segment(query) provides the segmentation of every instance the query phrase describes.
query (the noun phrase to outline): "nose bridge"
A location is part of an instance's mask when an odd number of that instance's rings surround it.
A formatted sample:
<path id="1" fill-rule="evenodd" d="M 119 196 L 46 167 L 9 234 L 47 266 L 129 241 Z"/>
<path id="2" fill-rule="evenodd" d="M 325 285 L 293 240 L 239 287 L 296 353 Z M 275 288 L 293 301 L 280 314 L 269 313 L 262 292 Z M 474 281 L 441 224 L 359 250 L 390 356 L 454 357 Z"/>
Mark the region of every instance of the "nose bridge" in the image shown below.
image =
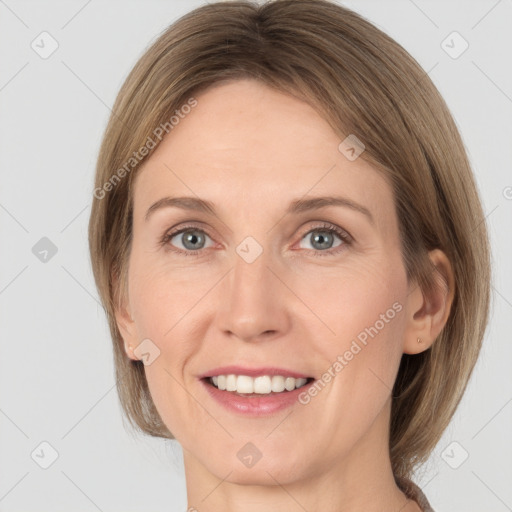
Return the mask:
<path id="1" fill-rule="evenodd" d="M 248 341 L 270 331 L 278 331 L 284 328 L 283 321 L 285 317 L 284 310 L 284 304 L 279 282 L 268 267 L 272 266 L 270 251 L 264 250 L 263 246 L 252 237 L 248 237 L 237 246 L 233 261 L 233 267 L 224 284 L 222 313 L 220 317 L 220 326 L 222 330 L 231 332 L 238 337 Z"/>
<path id="2" fill-rule="evenodd" d="M 231 276 L 232 284 L 232 293 L 236 295 L 241 294 L 241 298 L 252 294 L 255 298 L 259 295 L 264 295 L 265 288 L 269 287 L 268 278 L 269 271 L 267 266 L 270 264 L 268 251 L 263 251 L 263 247 L 261 247 L 261 253 L 257 254 L 258 250 L 252 242 L 242 242 L 236 249 L 237 254 L 234 260 L 234 268 Z"/>
<path id="3" fill-rule="evenodd" d="M 254 242 L 242 242 L 236 249 L 237 254 L 234 260 L 234 268 L 230 278 L 230 291 L 232 302 L 232 307 L 240 305 L 242 310 L 244 309 L 248 310 L 256 306 L 261 308 L 267 301 L 270 289 L 272 285 L 270 281 L 271 274 L 268 268 L 270 256 L 268 251 L 264 251 L 262 245 L 259 251 Z M 260 252 L 258 255 L 256 251 Z"/>

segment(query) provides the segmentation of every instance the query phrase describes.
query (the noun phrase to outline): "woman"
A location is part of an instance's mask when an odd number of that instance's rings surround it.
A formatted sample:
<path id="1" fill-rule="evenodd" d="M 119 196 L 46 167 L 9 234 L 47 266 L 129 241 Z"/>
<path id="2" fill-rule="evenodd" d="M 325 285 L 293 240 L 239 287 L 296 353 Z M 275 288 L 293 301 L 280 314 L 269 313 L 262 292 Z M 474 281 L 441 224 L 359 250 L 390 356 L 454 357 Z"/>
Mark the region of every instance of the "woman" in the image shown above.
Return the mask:
<path id="1" fill-rule="evenodd" d="M 118 391 L 123 408 L 132 425 L 149 435 L 178 440 L 183 449 L 189 508 L 200 511 L 432 511 L 425 494 L 411 481 L 414 469 L 428 458 L 456 410 L 478 356 L 488 316 L 490 279 L 489 248 L 483 212 L 463 144 L 446 105 L 424 71 L 402 47 L 360 16 L 334 3 L 322 0 L 278 0 L 269 3 L 221 2 L 197 8 L 169 27 L 139 60 L 120 91 L 104 137 L 98 161 L 89 231 L 90 252 L 96 283 L 108 317 L 114 347 Z"/>

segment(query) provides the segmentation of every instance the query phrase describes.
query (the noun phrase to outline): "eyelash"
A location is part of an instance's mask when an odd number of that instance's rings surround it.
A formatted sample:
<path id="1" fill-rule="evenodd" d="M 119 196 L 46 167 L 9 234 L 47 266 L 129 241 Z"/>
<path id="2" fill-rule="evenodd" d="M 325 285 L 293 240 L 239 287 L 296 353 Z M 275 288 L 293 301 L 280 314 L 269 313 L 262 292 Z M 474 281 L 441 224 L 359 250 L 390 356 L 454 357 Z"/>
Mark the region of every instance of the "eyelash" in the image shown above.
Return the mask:
<path id="1" fill-rule="evenodd" d="M 353 242 L 353 238 L 344 230 L 332 224 L 324 222 L 322 224 L 312 227 L 301 236 L 300 240 L 304 240 L 305 236 L 314 231 L 336 234 L 340 238 L 343 243 L 336 247 L 335 248 L 323 251 L 312 249 L 314 257 L 322 257 L 335 255 L 345 250 L 345 246 L 350 246 Z M 173 248 L 169 242 L 172 238 L 181 233 L 193 230 L 198 231 L 207 235 L 212 238 L 207 231 L 194 225 L 187 225 L 170 232 L 166 232 L 160 240 L 159 245 L 166 247 L 166 250 L 187 256 L 196 256 L 205 251 L 201 249 L 193 251 L 184 251 L 180 249 Z"/>

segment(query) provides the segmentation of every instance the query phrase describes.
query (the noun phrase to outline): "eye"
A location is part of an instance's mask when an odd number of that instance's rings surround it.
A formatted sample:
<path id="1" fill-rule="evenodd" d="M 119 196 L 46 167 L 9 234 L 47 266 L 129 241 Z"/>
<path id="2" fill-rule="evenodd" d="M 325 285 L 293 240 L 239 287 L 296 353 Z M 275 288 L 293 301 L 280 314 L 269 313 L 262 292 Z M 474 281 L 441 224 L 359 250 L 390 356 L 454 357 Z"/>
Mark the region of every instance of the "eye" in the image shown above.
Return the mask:
<path id="1" fill-rule="evenodd" d="M 205 247 L 206 238 L 211 239 L 205 231 L 194 226 L 186 226 L 179 229 L 164 234 L 161 241 L 161 245 L 166 246 L 170 251 L 181 253 L 187 256 L 199 254 Z"/>
<path id="2" fill-rule="evenodd" d="M 352 242 L 351 236 L 344 230 L 332 224 L 325 223 L 310 230 L 302 237 L 301 242 L 305 241 L 309 241 L 315 256 L 325 256 L 339 253 L 341 251 L 345 250 L 346 246 Z M 339 241 L 336 243 L 336 238 Z"/>
<path id="3" fill-rule="evenodd" d="M 311 229 L 301 238 L 300 242 L 309 241 L 314 256 L 327 256 L 336 254 L 346 249 L 353 241 L 352 237 L 344 230 L 335 225 L 328 223 L 324 223 Z M 160 245 L 164 246 L 167 250 L 188 256 L 199 255 L 205 252 L 207 238 L 214 242 L 209 235 L 202 229 L 195 226 L 184 226 L 164 234 L 160 241 Z M 213 243 L 209 246 L 213 247 Z"/>

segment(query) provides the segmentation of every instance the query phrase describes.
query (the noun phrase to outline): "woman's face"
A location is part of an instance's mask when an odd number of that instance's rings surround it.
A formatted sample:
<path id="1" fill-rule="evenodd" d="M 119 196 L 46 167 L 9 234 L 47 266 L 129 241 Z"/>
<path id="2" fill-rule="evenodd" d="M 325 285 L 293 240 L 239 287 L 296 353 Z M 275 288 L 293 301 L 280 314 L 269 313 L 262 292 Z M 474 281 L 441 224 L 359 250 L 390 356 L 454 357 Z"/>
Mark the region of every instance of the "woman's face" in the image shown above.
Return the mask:
<path id="1" fill-rule="evenodd" d="M 159 414 L 184 449 L 185 462 L 231 482 L 280 483 L 301 479 L 344 463 L 365 447 L 374 453 L 387 453 L 390 396 L 407 335 L 410 293 L 401 256 L 398 226 L 391 188 L 379 173 L 346 147 L 339 150 L 342 141 L 312 107 L 249 79 L 216 86 L 197 97 L 197 106 L 184 116 L 141 168 L 134 186 L 133 241 L 129 260 L 127 310 L 117 318 L 126 342 L 138 347 L 136 354 L 148 362 L 145 368 L 151 394 Z M 248 396 L 232 391 L 215 389 L 207 377 L 229 374 L 264 377 L 256 380 L 229 376 L 227 386 L 256 386 L 257 392 Z M 280 378 L 294 375 L 310 379 L 297 391 L 267 392 L 304 383 Z M 320 197 L 342 198 L 337 205 L 311 201 Z M 159 200 L 180 197 L 191 199 L 172 205 Z M 200 201 L 207 201 L 212 208 L 196 207 Z"/>

